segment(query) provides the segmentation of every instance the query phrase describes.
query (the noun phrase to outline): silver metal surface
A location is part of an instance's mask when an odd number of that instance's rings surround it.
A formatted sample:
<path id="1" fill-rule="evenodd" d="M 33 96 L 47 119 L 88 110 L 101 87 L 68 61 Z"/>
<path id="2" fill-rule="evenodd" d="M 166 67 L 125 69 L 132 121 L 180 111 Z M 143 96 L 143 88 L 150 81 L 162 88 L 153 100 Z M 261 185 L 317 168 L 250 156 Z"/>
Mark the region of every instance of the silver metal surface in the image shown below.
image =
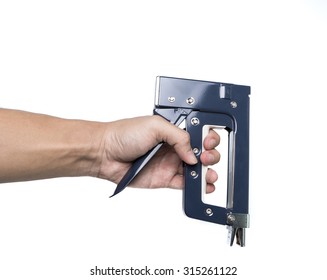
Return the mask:
<path id="1" fill-rule="evenodd" d="M 155 90 L 155 104 L 156 106 L 159 105 L 159 99 L 160 83 L 160 76 L 158 76 L 156 77 Z"/>
<path id="2" fill-rule="evenodd" d="M 168 96 L 168 101 L 172 103 L 176 101 L 174 100 L 176 100 L 174 96 L 170 96 L 169 98 Z"/>
<path id="3" fill-rule="evenodd" d="M 249 214 L 231 213 L 230 212 L 227 216 L 227 224 L 235 228 L 248 228 L 249 226 Z"/>
<path id="4" fill-rule="evenodd" d="M 194 154 L 198 154 L 200 150 L 196 147 L 194 149 L 193 147 L 193 152 Z"/>
<path id="5" fill-rule="evenodd" d="M 190 105 L 192 105 L 195 101 L 196 100 L 192 97 L 190 97 L 185 101 Z"/>
<path id="6" fill-rule="evenodd" d="M 195 117 L 191 119 L 191 123 L 194 127 L 195 126 L 200 124 L 200 120 L 197 118 Z"/>
<path id="7" fill-rule="evenodd" d="M 242 247 L 246 246 L 245 245 L 245 228 L 236 228 L 229 226 L 228 227 L 228 238 L 230 246 L 232 246 L 234 242 L 234 241 L 236 237 L 236 243 Z"/>
<path id="8" fill-rule="evenodd" d="M 191 171 L 191 173 L 190 173 L 192 177 L 196 177 L 197 176 L 197 172 L 195 171 Z"/>
<path id="9" fill-rule="evenodd" d="M 230 104 L 232 108 L 236 108 L 237 106 L 237 102 L 235 101 L 231 101 Z"/>
<path id="10" fill-rule="evenodd" d="M 211 208 L 207 208 L 206 210 L 206 214 L 209 216 L 212 216 L 213 214 L 213 212 Z"/>
<path id="11" fill-rule="evenodd" d="M 226 93 L 225 89 L 226 89 L 224 85 L 220 85 L 219 90 L 220 99 L 221 98 L 225 98 L 226 97 Z"/>
<path id="12" fill-rule="evenodd" d="M 233 208 L 234 188 L 234 176 L 235 156 L 235 137 L 234 132 L 230 132 L 228 137 L 229 137 L 229 144 L 228 159 L 228 169 L 227 188 L 227 201 L 226 205 L 228 209 L 232 209 Z"/>
<path id="13" fill-rule="evenodd" d="M 229 214 L 227 217 L 227 221 L 229 224 L 233 224 L 233 223 L 235 220 L 236 219 L 234 215 L 233 214 Z"/>
<path id="14" fill-rule="evenodd" d="M 242 247 L 246 246 L 245 245 L 245 228 L 238 228 L 236 231 L 236 243 Z"/>

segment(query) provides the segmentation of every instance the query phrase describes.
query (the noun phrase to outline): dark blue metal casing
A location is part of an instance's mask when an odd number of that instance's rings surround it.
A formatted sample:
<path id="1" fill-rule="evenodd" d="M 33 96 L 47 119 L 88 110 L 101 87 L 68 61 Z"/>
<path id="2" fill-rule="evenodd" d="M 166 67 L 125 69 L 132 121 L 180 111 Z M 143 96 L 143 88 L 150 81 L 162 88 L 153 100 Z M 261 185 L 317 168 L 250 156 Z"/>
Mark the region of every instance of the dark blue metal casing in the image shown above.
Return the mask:
<path id="1" fill-rule="evenodd" d="M 204 125 L 220 126 L 224 126 L 229 133 L 229 158 L 228 195 L 226 208 L 206 204 L 202 202 L 201 187 L 202 175 L 202 166 L 200 160 L 195 166 L 185 165 L 184 209 L 187 216 L 198 219 L 225 225 L 230 223 L 227 217 L 231 214 L 248 214 L 249 180 L 249 103 L 250 87 L 246 86 L 222 83 L 165 77 L 158 77 L 157 80 L 155 111 L 162 111 L 166 108 L 179 108 L 190 109 L 193 111 L 186 117 L 186 129 L 189 133 L 191 137 L 191 145 L 201 150 L 203 137 L 202 133 Z M 197 157 L 202 153 L 199 150 Z M 247 225 L 248 222 L 239 222 Z"/>

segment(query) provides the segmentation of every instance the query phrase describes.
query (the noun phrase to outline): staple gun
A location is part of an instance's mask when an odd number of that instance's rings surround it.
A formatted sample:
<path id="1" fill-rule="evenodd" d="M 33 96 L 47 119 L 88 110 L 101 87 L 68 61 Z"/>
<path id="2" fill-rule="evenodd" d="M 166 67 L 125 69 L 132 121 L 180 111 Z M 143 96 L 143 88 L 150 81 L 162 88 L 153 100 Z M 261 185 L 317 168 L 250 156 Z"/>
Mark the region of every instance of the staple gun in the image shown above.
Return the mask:
<path id="1" fill-rule="evenodd" d="M 249 191 L 249 105 L 250 87 L 246 86 L 226 83 L 214 82 L 158 76 L 156 80 L 155 105 L 153 113 L 159 115 L 177 126 L 184 122 L 186 129 L 190 135 L 191 143 L 195 156 L 199 159 L 202 149 L 204 127 L 222 127 L 228 131 L 228 163 L 226 208 L 205 203 L 202 198 L 203 190 L 202 186 L 205 182 L 205 170 L 200 161 L 195 165 L 184 164 L 185 187 L 183 197 L 183 203 L 185 214 L 189 217 L 228 226 L 229 233 L 230 247 L 236 238 L 237 245 L 245 246 L 245 228 L 249 228 L 249 213 L 248 209 Z M 164 143 L 160 143 L 144 155 L 136 160 L 117 186 L 113 196 L 122 191 L 159 150 Z"/>

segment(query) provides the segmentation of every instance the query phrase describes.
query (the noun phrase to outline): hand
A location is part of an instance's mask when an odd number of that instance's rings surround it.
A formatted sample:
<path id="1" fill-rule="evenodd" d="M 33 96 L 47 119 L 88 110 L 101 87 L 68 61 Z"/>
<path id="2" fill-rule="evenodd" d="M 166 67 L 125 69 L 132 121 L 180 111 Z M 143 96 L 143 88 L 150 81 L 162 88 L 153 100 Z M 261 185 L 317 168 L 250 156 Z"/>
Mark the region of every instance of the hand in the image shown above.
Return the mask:
<path id="1" fill-rule="evenodd" d="M 131 186 L 139 187 L 156 188 L 164 187 L 180 189 L 184 186 L 183 168 L 182 161 L 188 164 L 195 164 L 197 160 L 192 151 L 190 144 L 189 134 L 185 131 L 171 124 L 159 116 L 148 116 L 117 121 L 108 124 L 100 148 L 101 160 L 98 177 L 118 183 L 122 178 L 131 166 L 134 160 L 143 155 L 157 144 L 164 141 L 165 143 L 156 154 L 131 183 Z M 200 157 L 202 164 L 207 165 L 214 165 L 219 161 L 220 155 L 215 148 L 219 143 L 220 139 L 218 134 L 211 130 L 204 140 L 204 150 Z M 209 169 L 206 175 L 207 189 L 208 193 L 213 192 L 215 188 L 213 183 L 219 178 L 215 171 Z"/>

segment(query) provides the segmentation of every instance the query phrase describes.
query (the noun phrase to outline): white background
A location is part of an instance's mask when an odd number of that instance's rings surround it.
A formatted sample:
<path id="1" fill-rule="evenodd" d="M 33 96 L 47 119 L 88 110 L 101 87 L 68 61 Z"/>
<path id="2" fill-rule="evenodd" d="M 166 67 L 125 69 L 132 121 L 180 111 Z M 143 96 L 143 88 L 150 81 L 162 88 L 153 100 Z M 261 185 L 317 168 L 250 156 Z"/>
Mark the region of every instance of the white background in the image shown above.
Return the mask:
<path id="1" fill-rule="evenodd" d="M 173 268 L 183 270 L 183 266 L 237 266 L 239 276 L 229 276 L 233 279 L 257 279 L 298 278 L 325 279 L 326 218 L 326 135 L 324 128 L 326 119 L 327 11 L 326 1 L 142 1 L 58 1 L 0 1 L 0 107 L 20 109 L 63 117 L 105 121 L 151 114 L 153 107 L 155 76 L 162 75 L 251 85 L 251 227 L 247 232 L 247 244 L 246 248 L 230 247 L 226 244 L 226 231 L 224 227 L 187 218 L 182 212 L 182 192 L 171 190 L 150 190 L 128 189 L 113 199 L 108 198 L 116 186 L 112 183 L 92 178 L 62 178 L 32 182 L 0 184 L 0 279 L 93 279 L 98 277 L 88 275 L 94 266 L 123 268 L 148 266 L 152 268 Z M 174 277 L 158 277 L 158 279 L 212 279 L 223 278 L 218 276 L 183 277 L 181 273 Z"/>

